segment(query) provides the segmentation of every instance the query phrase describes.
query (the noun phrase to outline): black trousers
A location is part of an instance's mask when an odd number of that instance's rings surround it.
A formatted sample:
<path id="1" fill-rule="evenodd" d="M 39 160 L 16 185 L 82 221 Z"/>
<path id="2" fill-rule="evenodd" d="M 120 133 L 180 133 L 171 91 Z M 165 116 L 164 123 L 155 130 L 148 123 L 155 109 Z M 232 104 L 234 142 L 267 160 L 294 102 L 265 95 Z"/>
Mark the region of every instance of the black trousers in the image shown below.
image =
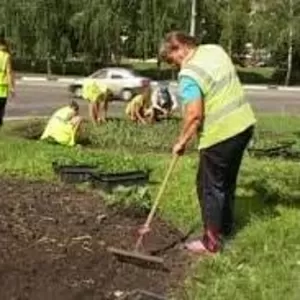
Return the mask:
<path id="1" fill-rule="evenodd" d="M 200 151 L 200 163 L 197 176 L 197 192 L 200 203 L 205 232 L 209 231 L 212 235 L 216 234 L 225 236 L 230 235 L 233 229 L 234 219 L 234 210 L 235 194 L 237 178 L 244 152 L 253 134 L 254 128 L 255 127 L 251 126 L 243 132 L 218 144 Z"/>
<path id="2" fill-rule="evenodd" d="M 7 101 L 7 98 L 0 98 L 0 128 L 3 124 L 3 119 L 5 114 L 5 110 Z"/>

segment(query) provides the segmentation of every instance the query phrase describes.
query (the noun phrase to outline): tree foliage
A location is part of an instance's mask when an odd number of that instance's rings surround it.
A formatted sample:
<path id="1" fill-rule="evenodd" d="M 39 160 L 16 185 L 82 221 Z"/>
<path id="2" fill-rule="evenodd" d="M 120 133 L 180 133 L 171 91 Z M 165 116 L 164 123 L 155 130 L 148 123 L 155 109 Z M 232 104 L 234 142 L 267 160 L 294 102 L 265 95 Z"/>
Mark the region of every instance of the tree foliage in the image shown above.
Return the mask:
<path id="1" fill-rule="evenodd" d="M 98 60 L 108 62 L 114 59 L 119 62 L 122 56 L 144 58 L 156 57 L 158 44 L 165 33 L 173 29 L 189 32 L 191 20 L 191 12 L 192 0 L 174 0 L 170 1 L 160 0 L 0 0 L 0 31 L 12 44 L 13 51 L 18 57 L 55 59 L 62 62 L 70 58 L 79 57 L 88 61 Z M 265 49 L 273 53 L 283 66 L 288 66 L 292 56 L 295 67 L 299 66 L 297 59 L 300 55 L 300 0 L 197 0 L 196 35 L 203 43 L 221 43 L 231 55 L 241 55 L 245 49 L 245 44 L 251 42 L 256 49 Z"/>

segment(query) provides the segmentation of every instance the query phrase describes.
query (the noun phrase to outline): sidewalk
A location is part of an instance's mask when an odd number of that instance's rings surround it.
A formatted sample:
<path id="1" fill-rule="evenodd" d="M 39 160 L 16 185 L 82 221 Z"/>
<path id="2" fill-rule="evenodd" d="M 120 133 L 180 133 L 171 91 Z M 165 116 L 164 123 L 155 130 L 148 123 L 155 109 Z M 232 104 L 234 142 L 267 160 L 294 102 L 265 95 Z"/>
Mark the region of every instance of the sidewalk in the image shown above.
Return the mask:
<path id="1" fill-rule="evenodd" d="M 16 79 L 17 81 L 26 82 L 54 82 L 70 84 L 74 82 L 74 81 L 83 77 L 79 77 L 73 76 L 75 77 L 63 76 L 56 76 L 54 75 L 50 77 L 47 77 L 47 75 L 31 74 L 16 74 Z M 288 86 L 270 85 L 250 84 L 246 84 L 245 83 L 244 88 L 248 90 L 267 90 L 288 91 L 300 91 L 300 86 Z M 177 87 L 177 81 L 168 81 L 171 86 L 176 87 Z M 153 86 L 157 85 L 160 81 L 152 81 Z M 165 79 L 164 82 L 166 82 Z"/>

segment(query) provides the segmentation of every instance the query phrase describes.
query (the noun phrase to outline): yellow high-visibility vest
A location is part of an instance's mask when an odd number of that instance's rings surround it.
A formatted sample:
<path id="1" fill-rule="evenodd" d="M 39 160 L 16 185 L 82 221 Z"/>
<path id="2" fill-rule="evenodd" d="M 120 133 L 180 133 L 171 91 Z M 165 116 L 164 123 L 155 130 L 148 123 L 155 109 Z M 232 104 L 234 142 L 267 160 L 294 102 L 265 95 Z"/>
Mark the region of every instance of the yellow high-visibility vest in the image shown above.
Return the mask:
<path id="1" fill-rule="evenodd" d="M 179 73 L 179 78 L 182 76 L 188 76 L 195 80 L 199 85 L 204 95 L 204 118 L 200 134 L 199 149 L 207 148 L 221 142 L 242 132 L 249 127 L 257 122 L 252 109 L 245 97 L 244 90 L 236 72 L 235 67 L 226 52 L 219 45 L 201 45 L 196 50 L 192 57 L 183 65 Z"/>
<path id="2" fill-rule="evenodd" d="M 50 137 L 57 142 L 63 145 L 71 146 L 75 146 L 75 129 L 70 122 L 70 115 L 74 112 L 70 106 L 66 106 L 57 110 L 51 117 L 41 137 L 41 141 Z"/>
<path id="3" fill-rule="evenodd" d="M 105 84 L 97 82 L 93 79 L 87 78 L 89 79 L 85 79 L 83 83 L 82 94 L 83 99 L 93 103 L 94 102 L 103 100 L 105 96 L 106 96 L 108 92 L 108 88 Z"/>
<path id="4" fill-rule="evenodd" d="M 126 115 L 130 115 L 133 111 L 134 110 L 146 109 L 149 105 L 150 103 L 149 98 L 142 94 L 139 94 L 134 97 L 133 98 L 127 105 L 125 111 Z"/>
<path id="5" fill-rule="evenodd" d="M 0 98 L 7 98 L 8 96 L 9 91 L 8 84 L 7 70 L 7 66 L 9 59 L 10 55 L 6 52 L 0 49 Z"/>

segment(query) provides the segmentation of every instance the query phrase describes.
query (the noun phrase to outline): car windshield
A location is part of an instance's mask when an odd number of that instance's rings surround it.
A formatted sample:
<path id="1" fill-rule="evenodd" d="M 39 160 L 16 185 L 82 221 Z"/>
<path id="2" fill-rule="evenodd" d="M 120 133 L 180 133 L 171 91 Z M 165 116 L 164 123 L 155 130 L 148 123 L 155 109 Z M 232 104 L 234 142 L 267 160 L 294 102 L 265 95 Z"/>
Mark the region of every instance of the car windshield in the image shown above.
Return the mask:
<path id="1" fill-rule="evenodd" d="M 107 70 L 105 69 L 103 70 L 99 70 L 89 76 L 92 78 L 105 78 L 107 75 Z"/>

